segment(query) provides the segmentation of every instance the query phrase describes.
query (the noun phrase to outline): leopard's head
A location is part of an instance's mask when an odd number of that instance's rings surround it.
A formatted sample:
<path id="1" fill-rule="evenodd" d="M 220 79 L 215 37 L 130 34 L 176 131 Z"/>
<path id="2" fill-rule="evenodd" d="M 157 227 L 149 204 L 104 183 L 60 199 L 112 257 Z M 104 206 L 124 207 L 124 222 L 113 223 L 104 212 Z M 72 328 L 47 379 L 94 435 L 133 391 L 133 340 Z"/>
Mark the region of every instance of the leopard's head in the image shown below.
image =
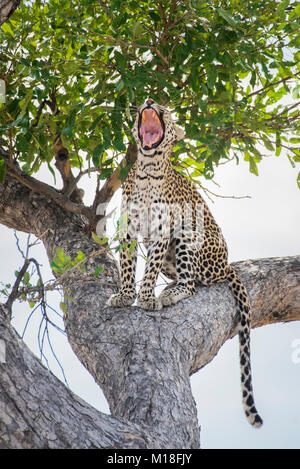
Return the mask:
<path id="1" fill-rule="evenodd" d="M 143 105 L 139 108 L 133 130 L 133 135 L 139 148 L 144 154 L 149 155 L 155 154 L 157 149 L 158 150 L 162 149 L 163 151 L 171 148 L 176 141 L 184 138 L 184 132 L 174 121 L 169 110 L 155 103 L 152 99 L 148 98 Z"/>

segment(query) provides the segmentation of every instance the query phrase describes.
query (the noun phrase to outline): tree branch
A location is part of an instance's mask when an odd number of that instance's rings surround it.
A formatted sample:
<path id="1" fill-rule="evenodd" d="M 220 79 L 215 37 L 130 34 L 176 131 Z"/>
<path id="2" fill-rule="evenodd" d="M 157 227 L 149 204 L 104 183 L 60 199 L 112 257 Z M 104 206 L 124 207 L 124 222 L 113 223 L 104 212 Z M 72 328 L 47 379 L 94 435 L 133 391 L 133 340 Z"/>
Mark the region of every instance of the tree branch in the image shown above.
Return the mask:
<path id="1" fill-rule="evenodd" d="M 77 178 L 75 178 L 72 172 L 71 167 L 69 155 L 67 148 L 63 147 L 60 137 L 56 143 L 55 148 L 55 165 L 59 171 L 61 175 L 63 182 L 63 186 L 62 193 L 69 197 L 71 201 L 77 204 L 82 204 L 83 196 L 85 192 L 77 187 Z"/>
<path id="2" fill-rule="evenodd" d="M 60 381 L 43 366 L 27 347 L 7 321 L 8 312 L 5 306 L 0 304 L 0 336 L 5 348 L 5 362 L 0 362 L 0 448 L 23 449 L 56 448 L 144 448 L 148 446 L 159 447 L 159 444 L 166 445 L 166 440 L 158 442 L 155 433 L 151 437 L 146 429 L 140 426 L 125 422 L 99 412 L 75 395 Z"/>
<path id="3" fill-rule="evenodd" d="M 192 373 L 210 361 L 225 341 L 236 333 L 236 323 L 233 299 L 225 283 L 201 288 L 197 292 L 195 299 L 188 299 L 175 306 L 156 312 L 147 313 L 136 308 L 129 308 L 123 311 L 104 309 L 99 289 L 95 292 L 89 283 L 78 293 L 77 300 L 82 297 L 76 311 L 69 311 L 67 329 L 72 344 L 82 360 L 101 384 L 108 398 L 113 416 L 107 416 L 95 410 L 73 394 L 40 364 L 8 324 L 5 306 L 0 307 L 0 335 L 6 349 L 6 363 L 0 363 L 1 380 L 0 385 L 0 446 L 7 448 L 110 448 L 196 448 L 199 443 L 195 421 L 190 422 L 191 412 L 190 406 L 194 405 L 189 389 L 187 372 Z M 252 320 L 255 327 L 270 323 L 300 319 L 300 256 L 281 259 L 265 259 L 236 263 L 235 267 L 244 280 L 251 297 L 253 316 Z M 22 393 L 17 392 L 22 386 Z"/>
<path id="4" fill-rule="evenodd" d="M 32 177 L 26 174 L 21 171 L 17 164 L 11 165 L 8 153 L 0 148 L 0 154 L 3 158 L 6 164 L 7 175 L 23 184 L 26 187 L 35 192 L 45 196 L 51 199 L 58 205 L 64 209 L 72 213 L 85 216 L 89 219 L 93 216 L 93 212 L 91 208 L 86 206 L 82 204 L 78 204 L 71 201 L 69 197 L 68 197 L 51 186 Z"/>
<path id="5" fill-rule="evenodd" d="M 22 0 L 0 0 L 0 25 L 7 21 L 11 15 L 19 5 L 21 1 Z"/>
<path id="6" fill-rule="evenodd" d="M 98 289 L 83 285 L 79 294 L 70 286 L 76 304 L 69 306 L 66 327 L 69 340 L 76 354 L 101 386 L 109 403 L 112 414 L 136 422 L 143 422 L 151 428 L 156 427 L 157 434 L 164 435 L 168 434 L 173 448 L 184 447 L 198 447 L 197 422 L 196 412 L 188 377 L 211 361 L 225 342 L 237 333 L 237 322 L 235 301 L 226 283 L 198 288 L 195 298 L 186 299 L 176 305 L 157 312 L 146 312 L 135 307 L 118 310 L 105 308 L 106 294 L 102 295 Z M 300 256 L 283 258 L 262 259 L 237 263 L 234 266 L 241 276 L 249 293 L 252 306 L 252 327 L 256 327 L 274 322 L 284 322 L 300 319 Z"/>

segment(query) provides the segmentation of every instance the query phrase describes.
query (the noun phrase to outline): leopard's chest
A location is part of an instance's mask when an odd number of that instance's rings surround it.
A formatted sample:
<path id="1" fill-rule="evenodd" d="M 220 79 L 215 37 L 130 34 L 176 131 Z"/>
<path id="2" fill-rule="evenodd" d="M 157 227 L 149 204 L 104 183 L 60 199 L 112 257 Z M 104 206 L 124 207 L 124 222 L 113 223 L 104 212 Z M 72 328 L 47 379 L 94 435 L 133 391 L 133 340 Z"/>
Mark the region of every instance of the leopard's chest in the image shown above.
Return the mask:
<path id="1" fill-rule="evenodd" d="M 162 182 L 153 181 L 150 179 L 140 179 L 142 180 L 137 179 L 135 185 L 131 198 L 133 202 L 143 204 L 149 209 L 156 204 L 164 203 L 167 201 L 165 192 L 164 187 Z"/>
<path id="2" fill-rule="evenodd" d="M 168 233 L 163 232 L 165 231 L 169 225 L 170 215 L 169 205 L 164 188 L 163 183 L 158 183 L 149 179 L 137 178 L 126 205 L 126 210 L 130 226 L 135 234 L 140 233 L 144 241 L 151 239 L 155 239 L 162 236 L 168 236 Z"/>

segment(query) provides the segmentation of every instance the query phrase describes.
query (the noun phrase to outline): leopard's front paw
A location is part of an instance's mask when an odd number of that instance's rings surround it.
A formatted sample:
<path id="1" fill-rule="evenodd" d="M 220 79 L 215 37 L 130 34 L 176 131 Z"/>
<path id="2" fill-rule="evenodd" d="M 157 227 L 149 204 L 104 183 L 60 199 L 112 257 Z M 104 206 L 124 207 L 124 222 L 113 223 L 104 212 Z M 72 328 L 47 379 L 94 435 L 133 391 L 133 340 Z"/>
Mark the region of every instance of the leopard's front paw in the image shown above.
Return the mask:
<path id="1" fill-rule="evenodd" d="M 149 311 L 160 310 L 162 309 L 162 305 L 160 300 L 154 296 L 146 296 L 144 297 L 140 296 L 138 297 L 137 306 L 145 310 Z"/>
<path id="2" fill-rule="evenodd" d="M 107 302 L 106 303 L 107 306 L 118 308 L 130 306 L 134 303 L 135 299 L 135 295 L 122 294 L 120 291 L 119 293 L 111 295 Z"/>
<path id="3" fill-rule="evenodd" d="M 190 291 L 187 287 L 179 286 L 174 286 L 170 288 L 166 288 L 159 296 L 159 299 L 163 306 L 169 306 L 175 304 L 183 299 L 193 296 L 193 292 Z"/>

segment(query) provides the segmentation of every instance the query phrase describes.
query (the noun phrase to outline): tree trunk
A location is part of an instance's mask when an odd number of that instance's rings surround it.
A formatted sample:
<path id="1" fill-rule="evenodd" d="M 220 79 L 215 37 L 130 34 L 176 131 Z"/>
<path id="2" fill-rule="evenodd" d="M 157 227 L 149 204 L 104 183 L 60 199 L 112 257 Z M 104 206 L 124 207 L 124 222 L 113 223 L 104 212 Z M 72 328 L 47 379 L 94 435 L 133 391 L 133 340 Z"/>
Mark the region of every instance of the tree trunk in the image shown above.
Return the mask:
<path id="1" fill-rule="evenodd" d="M 21 0 L 0 0 L 0 25 L 9 19 L 10 16 L 20 4 Z"/>
<path id="2" fill-rule="evenodd" d="M 6 309 L 1 309 L 1 336 L 6 348 L 6 363 L 0 363 L 1 376 L 0 393 L 0 440 L 3 447 L 58 447 L 187 448 L 199 448 L 200 442 L 195 403 L 191 391 L 189 376 L 210 362 L 227 339 L 236 335 L 236 312 L 234 299 L 225 283 L 197 289 L 196 296 L 160 311 L 146 312 L 135 307 L 119 310 L 107 308 L 104 304 L 112 292 L 117 291 L 118 269 L 111 255 L 105 252 L 87 261 L 85 274 L 76 270 L 64 277 L 63 286 L 74 301 L 66 301 L 68 313 L 65 322 L 69 342 L 78 357 L 102 388 L 110 406 L 111 416 L 105 416 L 81 401 L 40 364 L 10 327 Z M 66 212 L 51 201 L 31 191 L 8 177 L 0 187 L 0 222 L 5 225 L 41 236 L 51 261 L 54 257 L 56 248 L 60 247 L 74 259 L 79 249 L 87 255 L 100 247 L 90 239 L 80 216 Z M 252 326 L 256 327 L 275 322 L 300 320 L 300 256 L 239 262 L 235 265 L 249 293 L 252 306 Z M 99 264 L 105 267 L 97 278 L 92 274 Z"/>

